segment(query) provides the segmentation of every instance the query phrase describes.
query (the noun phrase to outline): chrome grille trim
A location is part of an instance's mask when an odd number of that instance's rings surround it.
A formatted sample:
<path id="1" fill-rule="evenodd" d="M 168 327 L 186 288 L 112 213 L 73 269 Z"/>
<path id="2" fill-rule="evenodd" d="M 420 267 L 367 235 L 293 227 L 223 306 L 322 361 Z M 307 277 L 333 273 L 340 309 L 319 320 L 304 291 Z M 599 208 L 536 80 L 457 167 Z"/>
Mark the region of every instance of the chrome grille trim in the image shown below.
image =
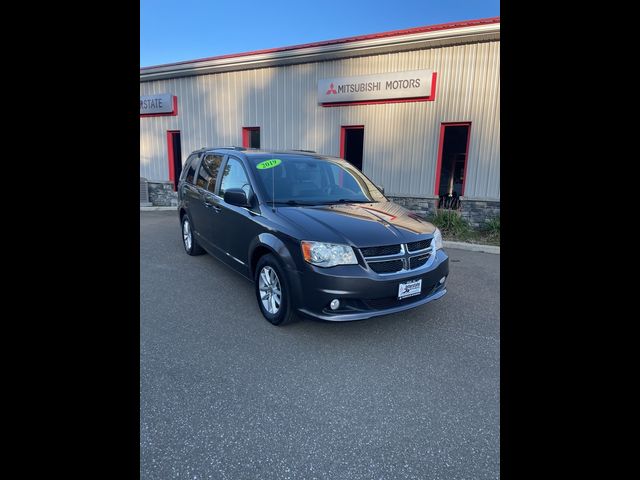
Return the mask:
<path id="1" fill-rule="evenodd" d="M 367 263 L 370 262 L 383 261 L 388 260 L 392 260 L 404 257 L 406 252 L 405 248 L 405 244 L 400 244 L 400 249 L 399 253 L 395 254 L 386 255 L 380 256 L 374 256 L 368 257 L 363 255 Z"/>
<path id="2" fill-rule="evenodd" d="M 426 250 L 431 247 L 431 242 L 433 241 L 432 237 L 431 239 L 428 238 L 421 240 L 407 243 L 407 250 L 412 253 L 423 250 Z M 426 247 L 421 249 L 417 250 L 411 248 L 412 246 L 416 246 L 422 243 L 427 243 Z"/>
<path id="3" fill-rule="evenodd" d="M 429 267 L 434 263 L 436 255 L 435 244 L 431 241 L 429 247 L 421 250 L 417 250 L 409 252 L 408 247 L 406 243 L 400 244 L 400 252 L 396 254 L 380 256 L 368 257 L 363 255 L 361 249 L 360 252 L 363 257 L 368 268 L 378 275 L 382 276 L 393 275 L 409 272 L 418 272 Z M 394 272 L 382 273 L 375 272 L 369 265 L 371 263 L 376 263 L 393 261 L 395 260 L 402 260 L 403 268 Z M 411 260 L 415 258 L 424 256 L 425 254 L 429 254 L 427 261 L 422 265 L 411 270 Z"/>
<path id="4" fill-rule="evenodd" d="M 395 255 L 399 253 L 400 248 L 400 244 L 394 244 L 392 245 L 387 245 L 371 247 L 364 247 L 360 249 L 363 256 L 370 257 L 376 257 L 380 256 L 383 257 L 391 255 Z M 379 252 L 385 252 L 383 253 L 371 253 L 376 251 Z M 392 251 L 397 249 L 399 251 Z"/>

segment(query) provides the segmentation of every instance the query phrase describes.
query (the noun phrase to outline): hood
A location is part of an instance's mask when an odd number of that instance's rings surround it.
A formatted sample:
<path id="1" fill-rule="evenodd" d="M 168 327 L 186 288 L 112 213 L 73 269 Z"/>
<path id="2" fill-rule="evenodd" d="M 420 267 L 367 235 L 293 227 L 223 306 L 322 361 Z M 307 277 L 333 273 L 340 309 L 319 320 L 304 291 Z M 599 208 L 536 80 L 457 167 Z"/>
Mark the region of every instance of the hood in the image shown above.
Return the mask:
<path id="1" fill-rule="evenodd" d="M 387 245 L 410 242 L 422 238 L 426 234 L 432 234 L 435 230 L 435 226 L 419 217 L 403 207 L 392 202 L 382 202 L 378 203 L 349 203 L 333 205 L 305 207 L 279 207 L 277 213 L 297 226 L 305 236 L 302 240 L 322 241 L 337 243 L 349 243 L 357 247 Z"/>

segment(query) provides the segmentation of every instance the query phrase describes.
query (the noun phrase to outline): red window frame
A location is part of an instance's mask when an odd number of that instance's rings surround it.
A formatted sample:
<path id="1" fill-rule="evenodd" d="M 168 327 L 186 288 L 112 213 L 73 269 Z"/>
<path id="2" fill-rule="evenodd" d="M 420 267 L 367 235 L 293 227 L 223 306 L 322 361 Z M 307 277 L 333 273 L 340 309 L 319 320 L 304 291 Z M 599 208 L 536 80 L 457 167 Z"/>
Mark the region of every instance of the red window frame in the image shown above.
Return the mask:
<path id="1" fill-rule="evenodd" d="M 345 148 L 346 130 L 351 129 L 363 129 L 366 127 L 363 125 L 349 125 L 347 126 L 341 126 L 340 145 L 340 158 L 345 159 L 344 157 L 345 153 Z"/>
<path id="2" fill-rule="evenodd" d="M 181 134 L 180 130 L 168 130 L 167 133 L 168 160 L 169 166 L 169 178 L 172 183 L 174 192 L 176 190 L 176 185 L 174 169 L 174 154 L 173 133 Z"/>
<path id="3" fill-rule="evenodd" d="M 255 131 L 257 130 L 260 134 L 260 127 L 243 127 L 242 130 L 242 146 L 245 148 L 250 148 L 249 146 L 250 134 L 251 131 Z"/>
<path id="4" fill-rule="evenodd" d="M 450 126 L 468 126 L 465 156 L 465 160 L 463 172 L 463 182 L 460 196 L 464 195 L 467 177 L 468 160 L 470 144 L 470 136 L 472 125 L 471 120 L 466 122 L 442 122 L 441 124 L 439 142 L 437 159 L 436 172 L 434 191 L 434 196 L 439 196 L 439 188 L 442 164 L 442 159 L 445 129 Z"/>
<path id="5" fill-rule="evenodd" d="M 340 145 L 340 158 L 345 159 L 345 149 L 346 131 L 350 129 L 360 129 L 364 130 L 364 125 L 350 125 L 348 126 L 341 126 Z M 339 186 L 343 187 L 344 177 L 344 172 L 340 169 L 339 176 Z M 364 150 L 364 144 L 363 147 Z"/>

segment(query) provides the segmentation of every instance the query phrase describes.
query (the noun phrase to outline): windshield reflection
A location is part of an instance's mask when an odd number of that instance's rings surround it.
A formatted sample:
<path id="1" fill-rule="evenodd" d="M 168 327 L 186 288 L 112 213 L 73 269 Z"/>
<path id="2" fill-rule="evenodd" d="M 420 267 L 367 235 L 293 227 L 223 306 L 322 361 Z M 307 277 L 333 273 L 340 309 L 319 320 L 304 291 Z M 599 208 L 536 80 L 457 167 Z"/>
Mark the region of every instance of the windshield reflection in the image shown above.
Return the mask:
<path id="1" fill-rule="evenodd" d="M 311 158 L 286 158 L 277 163 L 260 158 L 255 160 L 255 175 L 267 202 L 292 205 L 322 205 L 346 203 L 367 203 L 388 202 L 383 194 L 360 172 L 345 161 L 333 160 L 323 160 Z"/>

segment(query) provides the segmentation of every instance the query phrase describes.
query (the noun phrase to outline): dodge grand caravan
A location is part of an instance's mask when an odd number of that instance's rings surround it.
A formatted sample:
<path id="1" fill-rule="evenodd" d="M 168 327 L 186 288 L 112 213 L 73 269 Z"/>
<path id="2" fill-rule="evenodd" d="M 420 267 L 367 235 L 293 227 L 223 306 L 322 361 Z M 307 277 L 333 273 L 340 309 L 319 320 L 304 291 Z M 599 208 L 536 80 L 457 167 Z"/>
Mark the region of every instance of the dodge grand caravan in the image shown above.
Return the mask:
<path id="1" fill-rule="evenodd" d="M 254 282 L 257 301 L 262 314 L 273 325 L 285 324 L 299 314 L 332 321 L 360 320 L 410 309 L 445 296 L 448 271 L 448 258 L 442 248 L 441 233 L 435 226 L 389 200 L 367 177 L 345 160 L 303 151 L 276 152 L 229 147 L 202 149 L 191 154 L 185 163 L 178 187 L 179 204 L 178 208 L 184 249 L 188 255 L 211 254 Z"/>

